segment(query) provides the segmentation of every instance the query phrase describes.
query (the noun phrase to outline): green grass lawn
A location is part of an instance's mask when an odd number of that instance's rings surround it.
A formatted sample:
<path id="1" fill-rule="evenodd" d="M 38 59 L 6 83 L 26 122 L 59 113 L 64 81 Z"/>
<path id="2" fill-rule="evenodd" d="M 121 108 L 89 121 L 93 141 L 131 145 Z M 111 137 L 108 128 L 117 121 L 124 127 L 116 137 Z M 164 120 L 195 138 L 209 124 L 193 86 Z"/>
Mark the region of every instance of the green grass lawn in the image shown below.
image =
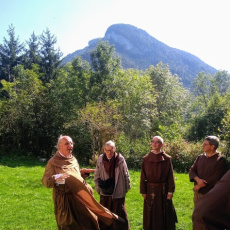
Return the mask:
<path id="1" fill-rule="evenodd" d="M 44 171 L 45 164 L 27 159 L 14 159 L 9 157 L 4 159 L 0 157 L 0 230 L 14 230 L 18 229 L 23 230 L 57 230 L 56 225 L 53 206 L 52 195 L 52 189 L 49 189 L 42 186 L 41 181 Z M 191 217 L 193 209 L 193 200 L 192 183 L 190 183 L 187 174 L 175 174 L 176 190 L 173 200 L 178 218 L 177 230 L 188 230 L 192 229 L 192 224 Z M 139 192 L 140 171 L 136 171 L 130 170 L 131 182 L 132 186 L 126 197 L 126 206 L 130 223 L 131 230 L 142 230 L 142 220 L 143 200 Z M 93 177 L 91 177 L 86 180 L 93 188 Z M 96 200 L 99 200 L 99 196 L 95 193 Z"/>

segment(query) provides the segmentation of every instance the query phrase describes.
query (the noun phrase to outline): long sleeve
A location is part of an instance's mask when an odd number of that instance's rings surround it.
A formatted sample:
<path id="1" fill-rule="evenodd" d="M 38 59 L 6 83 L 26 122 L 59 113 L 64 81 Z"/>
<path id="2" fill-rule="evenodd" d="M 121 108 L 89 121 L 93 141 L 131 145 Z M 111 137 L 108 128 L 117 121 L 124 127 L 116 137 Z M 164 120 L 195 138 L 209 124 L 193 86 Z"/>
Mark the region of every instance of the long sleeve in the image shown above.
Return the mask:
<path id="1" fill-rule="evenodd" d="M 189 172 L 189 176 L 190 182 L 194 182 L 194 178 L 197 177 L 198 177 L 197 172 L 197 164 L 199 157 L 200 156 L 198 156 L 193 165 L 190 167 Z"/>
<path id="2" fill-rule="evenodd" d="M 130 190 L 131 186 L 130 179 L 130 177 L 127 165 L 124 159 L 123 164 L 124 175 L 125 179 L 124 177 L 125 183 L 126 193 Z"/>
<path id="3" fill-rule="evenodd" d="M 95 189 L 100 195 L 100 188 L 98 184 L 98 180 L 100 177 L 99 161 L 99 158 L 96 165 L 96 170 L 94 174 L 94 179 Z"/>
<path id="4" fill-rule="evenodd" d="M 169 188 L 168 186 L 168 192 L 173 193 L 174 193 L 175 189 L 175 182 L 174 177 L 173 168 L 171 160 L 170 161 L 170 166 L 169 171 L 168 184 Z"/>
<path id="5" fill-rule="evenodd" d="M 225 159 L 226 158 L 221 157 L 217 162 L 216 165 L 215 170 L 208 178 L 207 180 L 206 178 L 207 184 L 207 185 L 212 186 L 214 186 L 218 180 L 220 180 L 223 175 L 227 172 L 227 163 Z"/>
<path id="6" fill-rule="evenodd" d="M 146 194 L 147 192 L 147 191 L 146 176 L 144 168 L 144 161 L 143 161 L 141 169 L 140 185 L 140 193 L 142 194 Z"/>
<path id="7" fill-rule="evenodd" d="M 48 164 L 46 166 L 44 174 L 42 179 L 42 183 L 45 187 L 50 188 L 54 188 L 55 184 L 55 179 L 54 175 L 55 173 L 51 164 L 50 163 L 49 161 Z"/>

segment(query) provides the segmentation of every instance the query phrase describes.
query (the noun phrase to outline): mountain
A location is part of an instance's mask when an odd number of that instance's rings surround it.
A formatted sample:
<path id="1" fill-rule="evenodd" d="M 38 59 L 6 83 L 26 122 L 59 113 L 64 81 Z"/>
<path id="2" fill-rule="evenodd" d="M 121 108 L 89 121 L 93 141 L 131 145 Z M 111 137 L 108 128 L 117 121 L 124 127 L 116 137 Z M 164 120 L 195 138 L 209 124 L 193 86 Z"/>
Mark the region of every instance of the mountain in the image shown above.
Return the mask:
<path id="1" fill-rule="evenodd" d="M 204 62 L 197 57 L 187 52 L 174 48 L 170 47 L 156 39 L 150 35 L 145 31 L 134 26 L 126 24 L 114 24 L 109 27 L 106 32 L 104 38 L 100 39 L 104 41 L 109 41 L 109 45 L 114 45 L 116 53 L 121 57 L 122 67 L 126 69 L 126 68 L 130 68 L 143 70 L 147 69 L 151 65 L 156 65 L 160 62 L 168 65 L 172 74 L 177 74 L 181 79 L 185 87 L 190 87 L 192 82 L 199 72 L 204 72 L 214 74 L 218 71 Z M 66 56 L 63 60 L 63 64 L 71 61 L 77 56 L 81 56 L 85 60 L 87 60 L 90 64 L 90 53 L 96 46 L 100 38 L 97 38 L 89 41 L 88 46 L 81 50 L 78 50 Z"/>

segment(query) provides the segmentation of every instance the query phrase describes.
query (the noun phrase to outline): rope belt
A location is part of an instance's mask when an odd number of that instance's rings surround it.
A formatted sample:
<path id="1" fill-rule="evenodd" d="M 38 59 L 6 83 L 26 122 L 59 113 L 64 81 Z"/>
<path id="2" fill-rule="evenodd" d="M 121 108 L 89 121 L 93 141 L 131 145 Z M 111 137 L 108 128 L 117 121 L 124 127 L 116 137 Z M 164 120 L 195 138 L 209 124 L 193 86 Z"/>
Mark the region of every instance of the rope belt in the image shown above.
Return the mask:
<path id="1" fill-rule="evenodd" d="M 153 186 L 164 186 L 166 184 L 164 183 L 155 183 L 147 182 L 148 185 Z"/>

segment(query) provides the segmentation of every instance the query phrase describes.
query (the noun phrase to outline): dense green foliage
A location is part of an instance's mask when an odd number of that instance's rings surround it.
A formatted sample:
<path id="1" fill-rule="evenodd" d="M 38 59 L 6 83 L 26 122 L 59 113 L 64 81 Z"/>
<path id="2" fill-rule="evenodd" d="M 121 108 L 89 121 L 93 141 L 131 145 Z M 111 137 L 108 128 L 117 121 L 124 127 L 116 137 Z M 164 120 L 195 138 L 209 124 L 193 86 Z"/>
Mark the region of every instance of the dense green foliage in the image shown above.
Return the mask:
<path id="1" fill-rule="evenodd" d="M 0 178 L 1 182 L 0 197 L 0 213 L 1 219 L 0 230 L 57 230 L 54 213 L 54 209 L 52 197 L 52 190 L 42 186 L 41 181 L 44 171 L 45 164 L 28 157 L 18 158 L 14 155 L 10 156 L 0 157 Z M 193 209 L 193 193 L 192 188 L 193 184 L 189 182 L 188 174 L 175 174 L 176 191 L 173 200 L 178 217 L 177 230 L 192 230 L 192 222 L 191 217 Z M 130 170 L 131 184 L 131 188 L 126 197 L 126 206 L 131 230 L 142 230 L 143 199 L 139 192 L 140 180 L 140 170 Z M 91 175 L 86 181 L 94 188 L 93 178 Z M 96 199 L 99 201 L 99 197 L 95 190 L 94 194 Z"/>
<path id="2" fill-rule="evenodd" d="M 91 64 L 78 57 L 64 66 L 60 66 L 61 52 L 55 48 L 56 39 L 47 28 L 39 38 L 33 33 L 26 46 L 15 37 L 13 25 L 8 30 L 9 39 L 0 44 L 0 78 L 1 82 L 0 91 L 0 147 L 2 156 L 14 150 L 38 157 L 44 157 L 49 158 L 53 153 L 57 138 L 61 134 L 71 135 L 76 144 L 75 150 L 81 163 L 93 162 L 102 151 L 104 142 L 112 138 L 117 144 L 117 150 L 124 155 L 131 168 L 140 167 L 142 157 L 150 151 L 150 140 L 153 135 L 161 135 L 165 141 L 165 151 L 172 156 L 175 170 L 179 172 L 186 172 L 200 151 L 202 141 L 206 135 L 218 135 L 222 141 L 221 150 L 228 156 L 230 144 L 229 129 L 229 117 L 230 75 L 225 71 L 220 71 L 213 75 L 202 72 L 196 76 L 193 87 L 190 91 L 184 88 L 178 76 L 171 73 L 167 65 L 159 63 L 155 66 L 150 66 L 144 71 L 132 69 L 121 69 L 121 59 L 116 55 L 114 47 L 110 46 L 108 42 L 100 41 L 97 47 L 91 51 Z"/>

